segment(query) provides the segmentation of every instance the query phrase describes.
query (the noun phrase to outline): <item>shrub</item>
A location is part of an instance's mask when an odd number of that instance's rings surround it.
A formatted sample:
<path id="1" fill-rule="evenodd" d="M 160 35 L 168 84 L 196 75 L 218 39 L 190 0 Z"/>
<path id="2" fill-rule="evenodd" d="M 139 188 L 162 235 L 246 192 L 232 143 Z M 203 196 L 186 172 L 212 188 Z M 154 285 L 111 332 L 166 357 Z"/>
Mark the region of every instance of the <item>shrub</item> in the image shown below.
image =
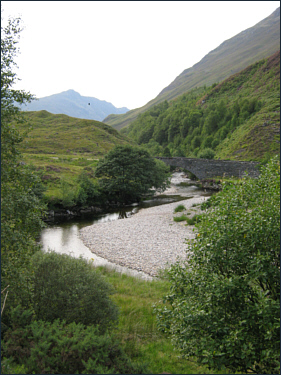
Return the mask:
<path id="1" fill-rule="evenodd" d="M 124 374 L 143 373 L 148 373 L 144 366 L 133 364 L 124 352 L 120 344 L 114 336 L 110 336 L 108 333 L 100 334 L 98 327 L 92 326 L 85 327 L 82 323 L 77 323 L 66 324 L 66 321 L 55 320 L 53 323 L 41 321 L 35 321 L 24 328 L 15 326 L 6 333 L 2 349 L 4 356 L 14 361 L 28 371 L 25 373 L 48 374 L 112 374 L 120 373 Z"/>
<path id="2" fill-rule="evenodd" d="M 68 182 L 63 178 L 61 180 L 60 186 L 61 198 L 62 206 L 66 208 L 71 207 L 75 205 L 75 194 L 74 190 Z"/>
<path id="3" fill-rule="evenodd" d="M 212 149 L 208 148 L 206 148 L 202 150 L 197 154 L 198 158 L 207 159 L 213 159 L 215 155 L 215 153 Z"/>
<path id="4" fill-rule="evenodd" d="M 186 209 L 184 205 L 179 205 L 175 208 L 174 212 L 176 213 L 177 212 L 181 212 Z"/>
<path id="5" fill-rule="evenodd" d="M 37 320 L 41 319 L 47 321 L 52 322 L 58 318 L 66 320 L 67 323 L 97 324 L 103 330 L 118 319 L 118 309 L 109 296 L 113 291 L 112 287 L 107 283 L 103 279 L 86 260 L 81 258 L 77 259 L 64 254 L 58 254 L 54 252 L 43 253 L 41 251 L 34 255 L 32 259 L 34 291 L 33 302 L 34 309 Z"/>
<path id="6" fill-rule="evenodd" d="M 23 365 L 19 365 L 15 363 L 14 362 L 12 358 L 9 358 L 3 357 L 3 359 L 1 359 L 1 374 L 27 374 L 27 370 L 26 369 Z"/>
<path id="7" fill-rule="evenodd" d="M 213 136 L 208 136 L 205 138 L 204 139 L 202 143 L 202 147 L 205 148 L 212 148 L 212 143 L 214 139 Z"/>
<path id="8" fill-rule="evenodd" d="M 218 139 L 214 139 L 212 142 L 212 146 L 211 144 L 212 149 L 215 149 L 219 144 L 220 143 Z"/>
<path id="9" fill-rule="evenodd" d="M 157 310 L 158 327 L 162 331 L 170 334 L 174 343 L 181 351 L 185 358 L 197 357 L 198 361 L 212 368 L 227 368 L 234 372 L 250 372 L 262 374 L 279 373 L 280 339 L 280 169 L 279 159 L 275 158 L 263 169 L 258 179 L 244 179 L 226 186 L 216 199 L 216 204 L 201 218 L 196 239 L 192 241 L 188 261 L 175 263 L 169 270 L 169 276 L 171 283 L 170 293 L 164 300 L 168 303 Z"/>
<path id="10" fill-rule="evenodd" d="M 76 203 L 82 207 L 87 206 L 94 205 L 100 202 L 100 193 L 98 188 L 98 184 L 93 182 L 87 175 L 85 171 L 83 171 L 79 176 L 77 180 L 78 184 L 78 189 L 76 195 Z M 88 167 L 87 167 L 83 169 L 90 168 Z"/>

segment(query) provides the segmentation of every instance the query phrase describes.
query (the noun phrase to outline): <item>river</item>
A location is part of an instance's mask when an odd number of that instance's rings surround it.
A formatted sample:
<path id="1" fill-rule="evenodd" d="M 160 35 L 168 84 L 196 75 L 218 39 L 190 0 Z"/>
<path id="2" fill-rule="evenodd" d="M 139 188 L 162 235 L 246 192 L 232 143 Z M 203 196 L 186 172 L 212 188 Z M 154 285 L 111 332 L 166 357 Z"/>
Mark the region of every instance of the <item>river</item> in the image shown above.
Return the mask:
<path id="1" fill-rule="evenodd" d="M 48 251 L 53 250 L 59 253 L 66 254 L 76 257 L 82 256 L 84 258 L 89 260 L 94 259 L 93 265 L 98 266 L 106 266 L 114 269 L 119 272 L 149 280 L 153 278 L 143 272 L 134 270 L 112 263 L 90 251 L 83 243 L 79 236 L 79 230 L 87 226 L 98 223 L 114 221 L 123 218 L 129 217 L 136 214 L 140 210 L 144 210 L 149 207 L 170 203 L 184 199 L 193 197 L 195 195 L 209 196 L 211 193 L 205 191 L 192 184 L 191 180 L 187 179 L 182 172 L 177 172 L 172 175 L 171 182 L 171 187 L 162 194 L 157 196 L 150 200 L 144 202 L 140 205 L 134 205 L 126 207 L 119 211 L 96 215 L 84 215 L 83 217 L 55 223 L 42 230 L 40 240 L 44 251 Z M 180 186 L 181 183 L 191 184 L 190 186 Z"/>

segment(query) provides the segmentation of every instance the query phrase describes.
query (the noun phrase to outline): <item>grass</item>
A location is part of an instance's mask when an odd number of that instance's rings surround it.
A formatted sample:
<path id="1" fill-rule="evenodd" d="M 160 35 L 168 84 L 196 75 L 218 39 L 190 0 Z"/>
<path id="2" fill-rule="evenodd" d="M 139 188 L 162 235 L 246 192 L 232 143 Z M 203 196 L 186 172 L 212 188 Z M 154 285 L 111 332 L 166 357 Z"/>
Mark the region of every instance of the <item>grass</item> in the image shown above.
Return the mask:
<path id="1" fill-rule="evenodd" d="M 175 217 L 172 219 L 176 222 L 180 222 L 185 221 L 188 219 L 186 215 L 182 214 L 181 216 Z"/>
<path id="2" fill-rule="evenodd" d="M 175 374 L 201 374 L 224 373 L 223 371 L 218 372 L 197 364 L 195 360 L 188 360 L 181 358 L 179 351 L 174 348 L 169 338 L 165 336 L 157 330 L 156 319 L 155 313 L 153 312 L 155 304 L 162 300 L 163 296 L 169 292 L 169 282 L 164 278 L 160 278 L 153 281 L 145 281 L 102 267 L 98 267 L 97 270 L 107 281 L 113 285 L 115 292 L 112 298 L 120 308 L 120 317 L 118 326 L 116 332 L 123 344 L 127 353 L 136 361 L 148 363 L 151 373 L 155 374 L 164 372 Z"/>
<path id="3" fill-rule="evenodd" d="M 120 310 L 120 314 L 119 323 L 114 332 L 122 343 L 125 351 L 131 358 L 134 361 L 148 364 L 149 373 L 156 374 L 166 373 L 177 374 L 223 374 L 227 372 L 210 369 L 205 366 L 197 364 L 195 357 L 189 360 L 182 358 L 179 351 L 173 347 L 170 339 L 157 330 L 156 317 L 154 310 L 154 305 L 160 302 L 169 291 L 170 284 L 165 276 L 157 278 L 152 281 L 147 281 L 135 278 L 104 267 L 97 267 L 96 270 L 103 278 L 113 286 L 115 292 L 111 297 L 116 303 Z M 13 363 L 12 359 L 5 359 L 5 374 L 23 374 L 27 372 L 24 367 Z"/>
<path id="4" fill-rule="evenodd" d="M 93 120 L 88 120 L 73 118 L 69 116 L 60 114 L 61 115 L 52 114 L 46 111 L 37 111 L 33 112 L 23 112 L 25 122 L 17 125 L 20 132 L 23 133 L 28 132 L 20 146 L 21 151 L 30 154 L 51 154 L 69 155 L 86 156 L 99 158 L 105 154 L 117 144 L 130 144 L 133 142 L 121 135 L 113 128 L 100 122 Z"/>
<path id="5" fill-rule="evenodd" d="M 67 182 L 71 189 L 75 190 L 77 185 L 77 177 L 84 171 L 86 171 L 89 177 L 94 177 L 94 171 L 98 162 L 98 158 L 91 156 L 81 156 L 61 154 L 56 153 L 51 155 L 42 153 L 40 154 L 35 154 L 23 153 L 23 157 L 22 161 L 34 167 L 38 171 L 45 186 L 46 190 L 44 194 L 46 201 L 61 197 L 61 181 L 63 180 Z"/>
<path id="6" fill-rule="evenodd" d="M 195 215 L 191 218 L 187 218 L 186 221 L 188 225 L 194 225 L 200 221 L 201 219 L 201 215 Z"/>
<path id="7" fill-rule="evenodd" d="M 111 297 L 116 303 L 120 310 L 119 324 L 115 329 L 115 333 L 123 345 L 125 351 L 135 362 L 148 363 L 149 373 L 156 374 L 166 373 L 177 374 L 222 374 L 226 371 L 217 372 L 202 365 L 197 364 L 195 358 L 189 360 L 182 358 L 179 351 L 173 347 L 170 339 L 157 330 L 156 317 L 154 310 L 154 305 L 161 301 L 164 295 L 169 292 L 169 281 L 164 277 L 156 279 L 152 281 L 147 281 L 135 278 L 104 267 L 97 267 L 96 270 L 103 278 L 113 286 L 115 292 Z M 6 361 L 6 374 L 26 373 L 24 368 L 7 359 Z"/>
<path id="8" fill-rule="evenodd" d="M 184 205 L 178 205 L 175 209 L 174 211 L 175 213 L 180 212 L 181 212 L 186 209 Z"/>
<path id="9" fill-rule="evenodd" d="M 46 201 L 61 197 L 61 180 L 66 181 L 72 189 L 76 188 L 77 178 L 84 169 L 90 178 L 94 178 L 94 171 L 99 159 L 101 158 L 116 145 L 132 144 L 133 142 L 124 136 L 120 135 L 116 130 L 109 126 L 100 122 L 93 120 L 86 120 L 74 118 L 66 115 L 58 115 L 52 114 L 46 111 L 36 111 L 32 112 L 23 112 L 23 122 L 15 125 L 20 134 L 24 135 L 23 140 L 19 145 L 19 149 L 22 154 L 22 161 L 29 165 L 33 165 L 36 170 L 40 172 L 44 184 L 46 188 L 45 195 Z"/>
<path id="10" fill-rule="evenodd" d="M 179 222 L 186 221 L 187 225 L 194 225 L 198 222 L 200 221 L 201 215 L 195 215 L 191 218 L 187 218 L 189 217 L 185 216 L 191 214 L 189 213 L 185 214 L 180 215 L 182 216 L 175 217 L 172 219 L 176 222 Z"/>

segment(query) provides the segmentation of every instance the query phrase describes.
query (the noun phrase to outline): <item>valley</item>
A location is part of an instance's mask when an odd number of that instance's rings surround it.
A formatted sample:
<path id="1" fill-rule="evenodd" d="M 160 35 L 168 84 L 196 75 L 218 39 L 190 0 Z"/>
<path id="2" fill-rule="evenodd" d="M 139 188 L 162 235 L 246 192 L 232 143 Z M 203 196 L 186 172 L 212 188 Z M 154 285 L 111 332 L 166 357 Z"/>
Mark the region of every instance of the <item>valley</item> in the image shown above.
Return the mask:
<path id="1" fill-rule="evenodd" d="M 11 22 L 2 42 L 3 66 L 1 113 L 1 206 L 1 255 L 4 302 L 1 306 L 3 351 L 1 368 L 3 373 L 205 373 L 280 373 L 280 335 L 280 11 L 279 7 L 271 16 L 223 43 L 191 68 L 185 70 L 154 99 L 141 108 L 130 111 L 126 108 L 114 109 L 110 103 L 101 103 L 111 114 L 105 113 L 103 107 L 96 120 L 92 104 L 95 98 L 83 97 L 72 89 L 47 99 L 50 111 L 35 106 L 21 112 L 13 103 L 21 104 L 30 99 L 30 94 L 10 89 L 15 77 L 12 71 L 14 48 L 11 42 L 18 32 L 16 21 Z M 239 168 L 247 163 L 251 168 L 249 176 Z M 226 164 L 234 166 L 220 174 Z"/>

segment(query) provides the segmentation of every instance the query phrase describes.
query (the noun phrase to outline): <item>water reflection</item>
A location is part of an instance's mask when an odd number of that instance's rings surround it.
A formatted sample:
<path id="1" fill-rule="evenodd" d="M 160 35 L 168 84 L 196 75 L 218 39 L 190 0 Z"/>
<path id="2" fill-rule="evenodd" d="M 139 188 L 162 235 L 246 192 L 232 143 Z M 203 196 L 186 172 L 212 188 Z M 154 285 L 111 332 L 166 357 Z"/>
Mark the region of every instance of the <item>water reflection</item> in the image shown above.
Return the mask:
<path id="1" fill-rule="evenodd" d="M 67 254 L 77 258 L 82 257 L 90 261 L 95 266 L 105 266 L 111 269 L 113 269 L 122 274 L 123 273 L 146 280 L 153 280 L 153 277 L 142 272 L 134 270 L 112 263 L 105 259 L 93 253 L 84 245 L 79 236 L 79 226 L 74 224 L 67 225 L 56 226 L 49 228 L 44 229 L 41 234 L 41 242 L 43 246 L 43 249 L 45 252 L 54 250 L 61 254 Z M 65 240 L 66 236 L 69 239 Z"/>

